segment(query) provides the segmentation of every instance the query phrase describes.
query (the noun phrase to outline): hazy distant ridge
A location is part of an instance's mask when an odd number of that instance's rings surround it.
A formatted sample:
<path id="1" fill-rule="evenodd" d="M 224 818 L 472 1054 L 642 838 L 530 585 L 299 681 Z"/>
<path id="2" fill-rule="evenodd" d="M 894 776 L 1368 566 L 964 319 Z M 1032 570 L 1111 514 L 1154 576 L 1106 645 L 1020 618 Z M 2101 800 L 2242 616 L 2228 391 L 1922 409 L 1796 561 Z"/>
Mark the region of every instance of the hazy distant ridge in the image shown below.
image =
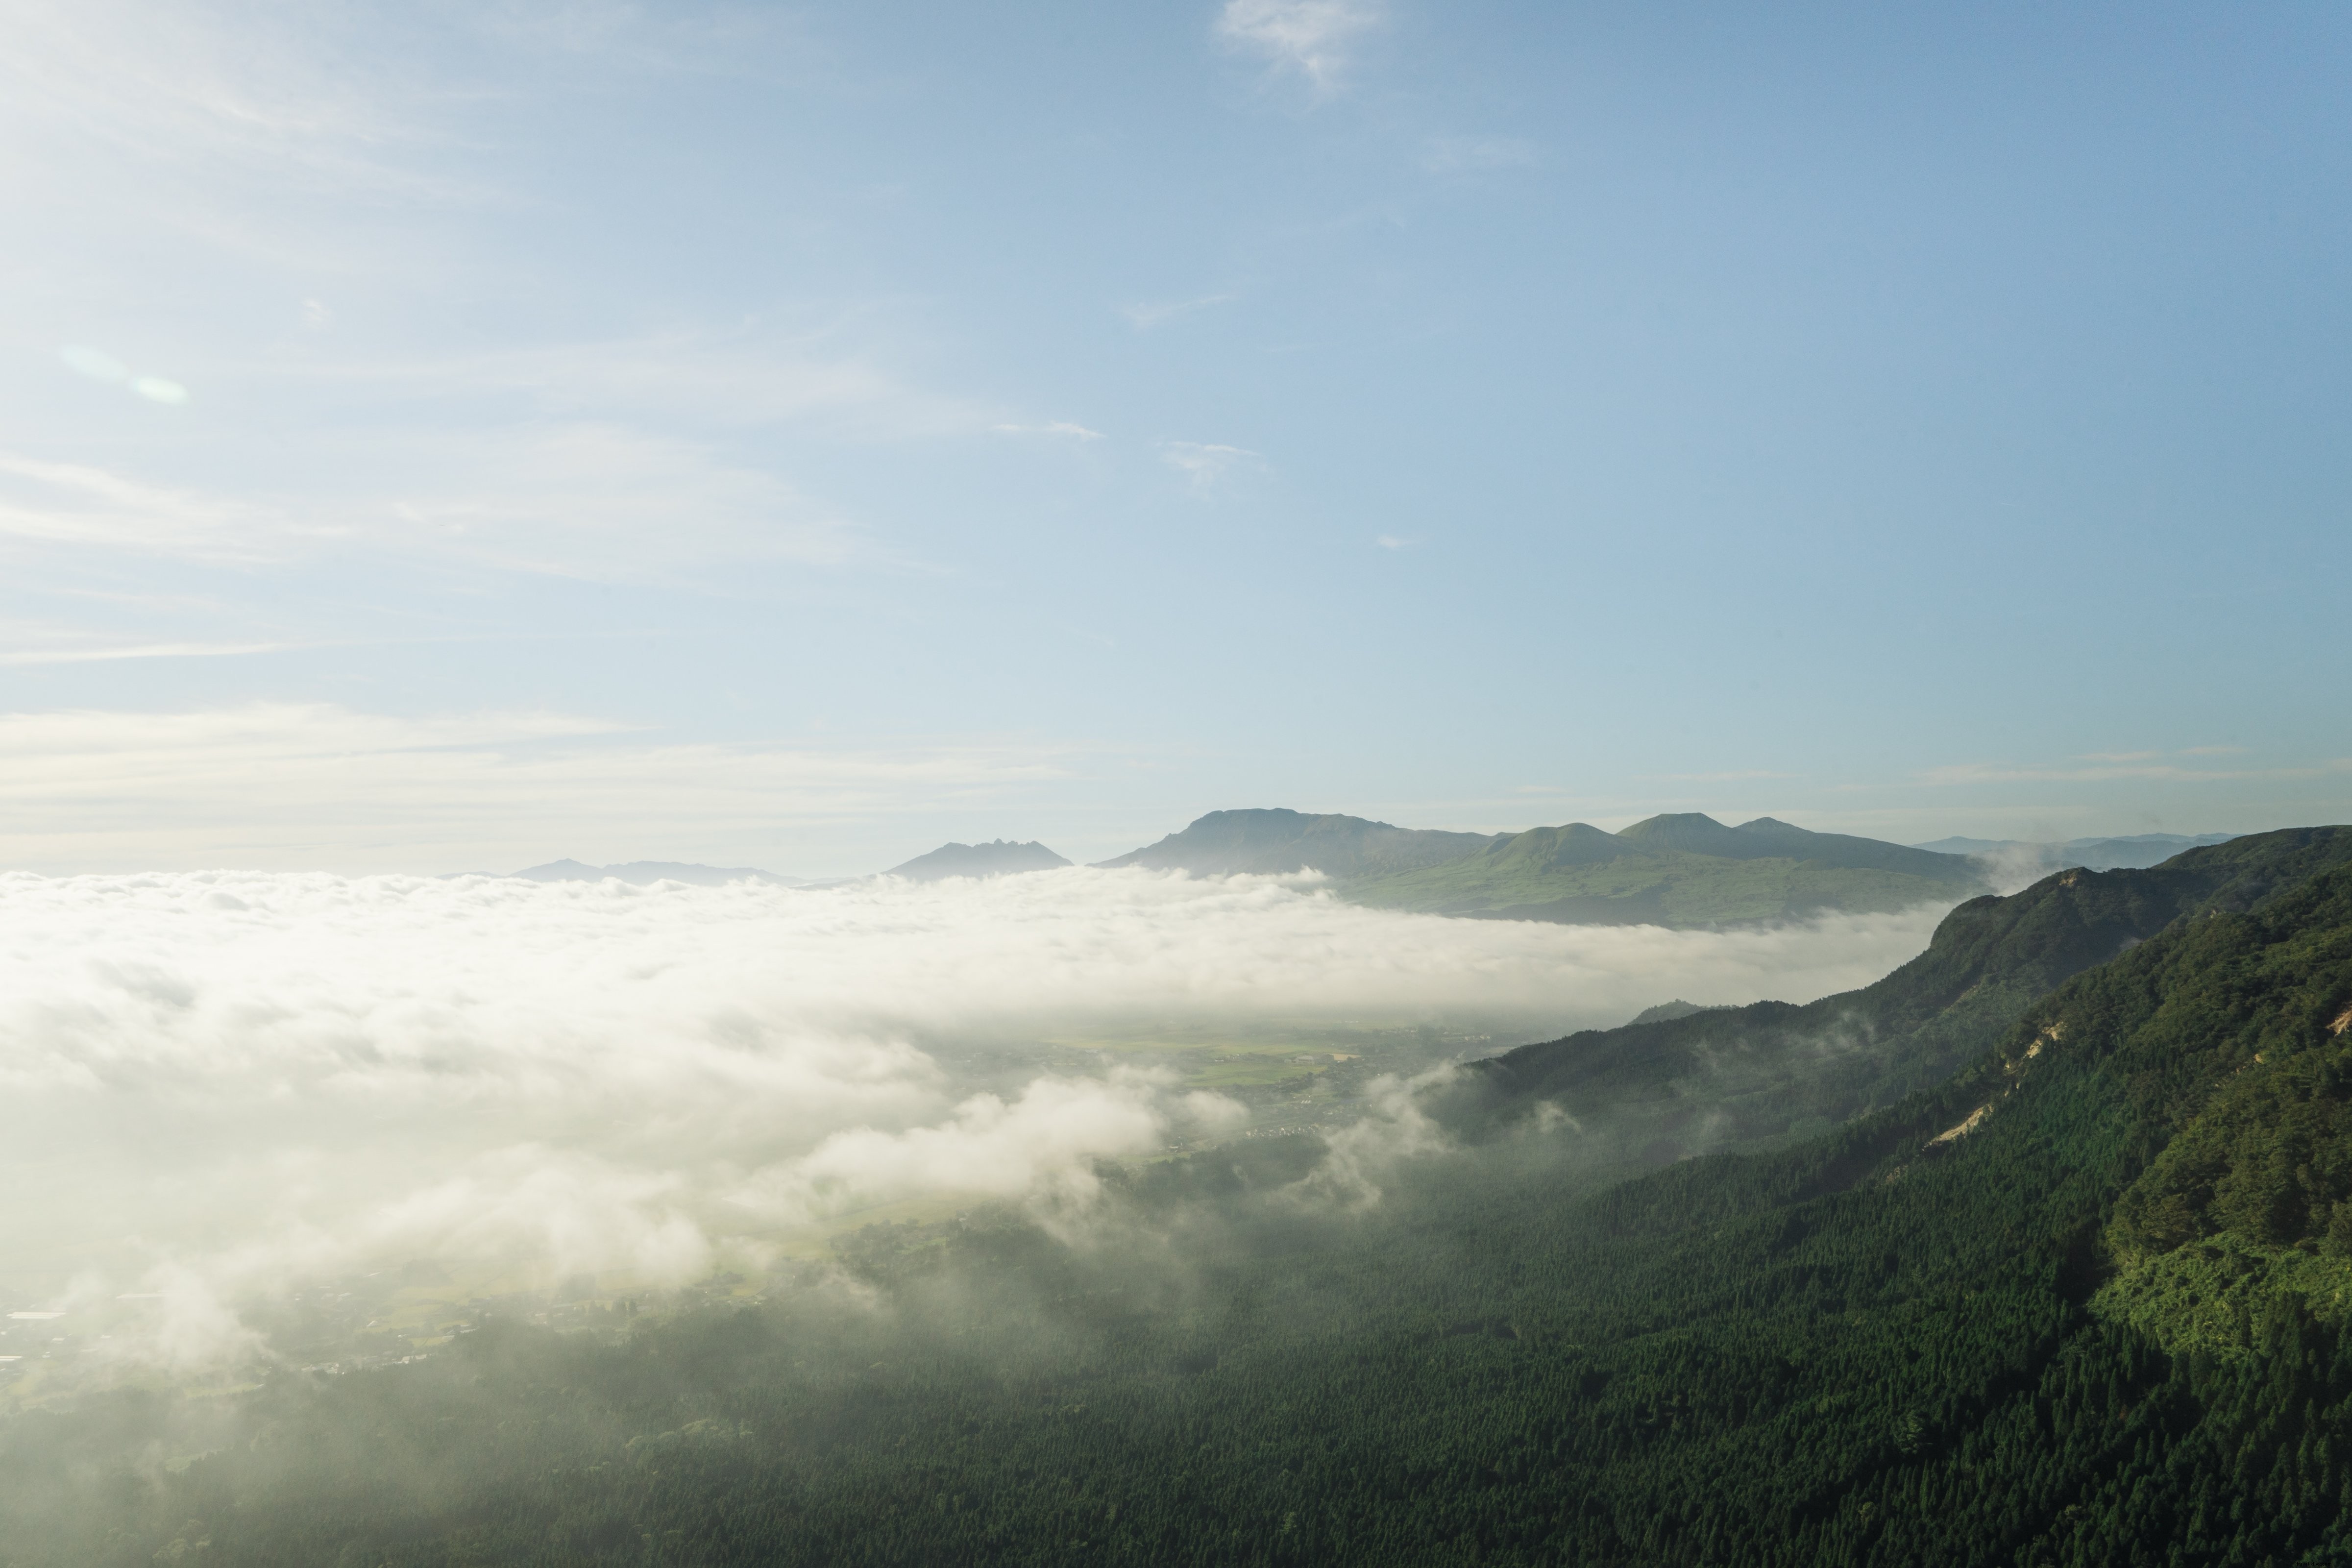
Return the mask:
<path id="1" fill-rule="evenodd" d="M 604 867 L 592 866 L 567 858 L 515 872 L 512 877 L 543 882 L 614 880 L 641 886 L 665 880 L 701 886 L 720 886 L 733 881 L 749 880 L 793 887 L 808 885 L 805 879 L 751 868 L 719 868 L 689 863 L 643 861 Z"/>
<path id="2" fill-rule="evenodd" d="M 1072 862 L 1037 841 L 1015 843 L 1000 839 L 974 846 L 953 841 L 893 868 L 885 874 L 919 881 L 932 881 L 955 877 L 987 877 L 1068 867 Z"/>
<path id="3" fill-rule="evenodd" d="M 2096 870 L 2150 868 L 2187 849 L 2225 843 L 2239 836 L 2220 833 L 2191 836 L 2153 833 L 2137 835 L 2080 838 L 2056 843 L 1951 837 L 1918 846 L 1919 849 L 1969 856 L 1984 860 L 2023 861 L 2049 871 L 2077 867 Z"/>

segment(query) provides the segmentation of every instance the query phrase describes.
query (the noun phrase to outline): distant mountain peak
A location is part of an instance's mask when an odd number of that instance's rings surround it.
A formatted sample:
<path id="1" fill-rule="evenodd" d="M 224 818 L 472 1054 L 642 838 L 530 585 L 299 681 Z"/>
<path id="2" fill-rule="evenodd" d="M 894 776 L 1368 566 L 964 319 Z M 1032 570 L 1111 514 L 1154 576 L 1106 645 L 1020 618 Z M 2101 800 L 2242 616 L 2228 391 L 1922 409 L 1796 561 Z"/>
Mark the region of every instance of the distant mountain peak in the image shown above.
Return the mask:
<path id="1" fill-rule="evenodd" d="M 1730 831 L 1724 824 L 1704 813 L 1660 813 L 1620 830 L 1620 837 L 1637 836 L 1688 829 Z"/>
<path id="2" fill-rule="evenodd" d="M 930 881 L 960 877 L 982 878 L 1067 867 L 1073 863 L 1039 842 L 1012 842 L 1001 838 L 982 844 L 950 842 L 890 869 L 884 874 L 918 881 Z"/>

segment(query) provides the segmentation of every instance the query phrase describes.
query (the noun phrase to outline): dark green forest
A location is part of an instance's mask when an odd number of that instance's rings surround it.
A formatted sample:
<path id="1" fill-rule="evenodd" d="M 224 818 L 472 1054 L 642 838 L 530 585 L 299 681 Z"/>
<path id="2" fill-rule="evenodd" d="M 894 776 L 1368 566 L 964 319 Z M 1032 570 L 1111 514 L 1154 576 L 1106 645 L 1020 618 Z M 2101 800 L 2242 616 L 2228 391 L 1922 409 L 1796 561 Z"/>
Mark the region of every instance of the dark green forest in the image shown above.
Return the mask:
<path id="1" fill-rule="evenodd" d="M 572 1335 L 492 1322 L 427 1361 L 329 1378 L 284 1373 L 228 1401 L 121 1392 L 0 1422 L 0 1563 L 1103 1563 L 2275 1564 L 2352 1561 L 2352 829 L 2241 838 L 2146 871 L 2073 872 L 1955 910 L 1927 953 L 1874 987 L 1816 1004 L 1717 1011 L 1525 1047 L 1475 1069 L 1430 1101 L 1452 1151 L 1360 1169 L 1358 1195 L 1307 1201 L 1327 1154 L 1319 1142 L 1267 1142 L 1120 1172 L 1100 1226 L 1057 1238 L 1009 1214 L 860 1232 L 834 1268 L 778 1275 L 760 1306 L 655 1314 Z"/>

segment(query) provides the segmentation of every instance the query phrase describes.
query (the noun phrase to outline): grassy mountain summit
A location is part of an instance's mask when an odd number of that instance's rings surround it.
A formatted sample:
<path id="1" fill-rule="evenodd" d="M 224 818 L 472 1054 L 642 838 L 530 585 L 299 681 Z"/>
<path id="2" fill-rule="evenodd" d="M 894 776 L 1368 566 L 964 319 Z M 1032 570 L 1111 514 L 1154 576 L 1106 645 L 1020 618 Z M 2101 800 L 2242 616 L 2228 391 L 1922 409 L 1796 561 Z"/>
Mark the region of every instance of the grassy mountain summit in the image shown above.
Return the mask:
<path id="1" fill-rule="evenodd" d="M 1832 911 L 1879 912 L 1958 900 L 1986 889 L 1986 868 L 1978 860 L 1850 836 L 1816 833 L 1765 816 L 1731 827 L 1701 814 L 1662 814 L 1612 834 L 1583 822 L 1494 835 L 1416 829 L 1342 815 L 1257 809 L 1212 812 L 1176 834 L 1102 865 L 1184 870 L 1202 875 L 1320 870 L 1334 880 L 1341 896 L 1370 906 L 1452 915 L 1584 923 L 1703 926 L 1800 918 Z"/>
<path id="2" fill-rule="evenodd" d="M 1950 902 L 1985 889 L 1984 868 L 1977 861 L 1850 836 L 1815 833 L 1768 817 L 1729 827 L 1700 813 L 1655 816 L 1613 835 L 1582 822 L 1507 836 L 1455 861 L 1343 885 L 1345 895 L 1367 905 L 1449 914 L 1593 923 L 1697 926 L 1798 918 L 1834 911 L 1890 911 L 1926 903 Z"/>

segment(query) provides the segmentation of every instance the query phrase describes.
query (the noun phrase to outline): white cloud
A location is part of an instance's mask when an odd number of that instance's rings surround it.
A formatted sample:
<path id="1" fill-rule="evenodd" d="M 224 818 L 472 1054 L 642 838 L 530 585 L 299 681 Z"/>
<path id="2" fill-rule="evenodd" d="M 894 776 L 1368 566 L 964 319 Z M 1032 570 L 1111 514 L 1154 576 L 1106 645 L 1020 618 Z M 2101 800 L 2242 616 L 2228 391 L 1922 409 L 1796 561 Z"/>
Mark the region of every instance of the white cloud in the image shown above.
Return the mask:
<path id="1" fill-rule="evenodd" d="M 1206 490 L 1213 488 L 1238 463 L 1258 460 L 1260 454 L 1231 445 L 1168 441 L 1160 444 L 1161 460 L 1186 475 L 1194 489 Z"/>
<path id="2" fill-rule="evenodd" d="M 1381 10 L 1368 0 L 1226 0 L 1215 24 L 1215 35 L 1226 44 L 1257 54 L 1280 67 L 1299 72 L 1318 92 L 1331 90 L 1350 62 L 1350 47 L 1381 22 Z"/>
<path id="3" fill-rule="evenodd" d="M 1411 547 L 1420 542 L 1409 537 L 1383 533 L 1375 536 L 1374 542 L 1381 549 L 1391 551 L 1401 551 Z"/>
<path id="4" fill-rule="evenodd" d="M 1619 1020 L 1660 997 L 1802 999 L 1870 980 L 1925 944 L 1928 914 L 1727 934 L 1446 920 L 1361 910 L 1325 896 L 1312 877 L 1209 879 L 1076 868 L 977 882 L 860 884 L 830 891 L 224 871 L 55 879 L 0 874 L 0 1173 L 13 1197 L 0 1221 L 0 1250 L 23 1275 L 88 1269 L 82 1299 L 157 1294 L 151 1352 L 177 1362 L 247 1342 L 231 1305 L 257 1289 L 431 1256 L 551 1277 L 583 1270 L 672 1283 L 859 1208 L 916 1196 L 995 1197 L 1068 1220 L 1093 1200 L 1095 1160 L 1148 1155 L 1171 1138 L 1232 1131 L 1239 1112 L 1221 1096 L 1184 1091 L 1166 1070 L 1034 1071 L 1035 1041 L 1135 1028 L 1521 1016 L 1532 1035 Z M 1318 1190 L 1343 1202 L 1370 1202 L 1389 1163 L 1434 1145 L 1405 1084 L 1377 1088 L 1364 1128 L 1335 1135 Z"/>

